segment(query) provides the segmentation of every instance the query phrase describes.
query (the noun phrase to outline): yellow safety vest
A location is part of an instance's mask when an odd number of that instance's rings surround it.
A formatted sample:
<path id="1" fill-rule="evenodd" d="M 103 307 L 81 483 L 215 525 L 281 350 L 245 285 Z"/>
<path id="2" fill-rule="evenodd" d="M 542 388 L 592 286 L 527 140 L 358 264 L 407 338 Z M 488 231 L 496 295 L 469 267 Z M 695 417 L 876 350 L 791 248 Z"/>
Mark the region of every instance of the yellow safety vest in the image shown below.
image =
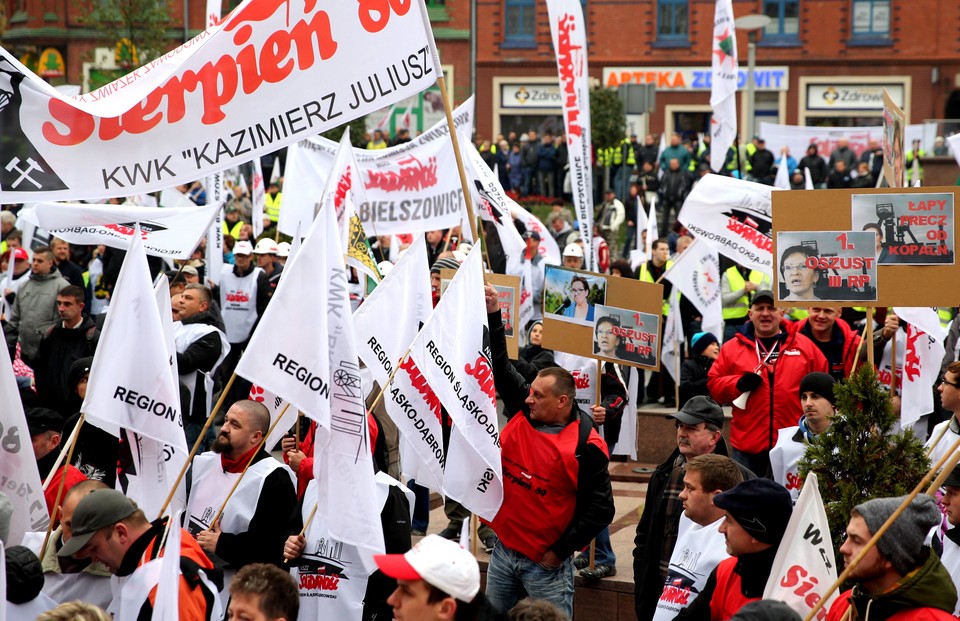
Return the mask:
<path id="1" fill-rule="evenodd" d="M 738 319 L 747 317 L 750 303 L 749 297 L 746 293 L 735 301 L 735 306 L 722 308 L 722 316 L 725 321 L 732 319 Z M 730 267 L 726 272 L 731 291 L 736 291 L 744 288 L 746 282 L 739 271 L 736 267 Z M 763 282 L 765 275 L 761 272 L 757 270 L 751 270 L 748 280 L 758 286 Z"/>
<path id="2" fill-rule="evenodd" d="M 264 207 L 265 214 L 273 223 L 277 223 L 281 206 L 282 192 L 278 192 L 275 198 L 268 193 L 265 194 L 264 198 L 265 202 Z"/>
<path id="3" fill-rule="evenodd" d="M 912 186 L 915 180 L 913 177 L 913 167 L 914 153 L 911 149 L 905 156 L 906 181 L 909 186 Z M 923 168 L 918 161 L 917 166 L 919 179 L 923 180 Z M 926 157 L 925 150 L 921 149 L 917 152 L 919 157 Z"/>
<path id="4" fill-rule="evenodd" d="M 948 328 L 955 315 L 954 309 L 951 307 L 937 307 L 937 313 L 941 324 L 943 328 Z"/>
<path id="5" fill-rule="evenodd" d="M 647 267 L 648 262 L 644 262 L 639 269 L 638 280 L 645 282 L 653 283 L 655 282 Z M 669 309 L 670 303 L 665 299 L 662 304 L 662 315 L 666 317 L 669 313 Z M 668 270 L 673 265 L 673 261 L 668 260 L 665 266 L 665 270 Z"/>
<path id="6" fill-rule="evenodd" d="M 239 240 L 239 235 L 244 223 L 244 222 L 238 220 L 232 228 L 228 228 L 228 224 L 225 219 L 222 223 L 222 231 L 224 236 L 228 235 L 232 237 L 236 240 Z"/>

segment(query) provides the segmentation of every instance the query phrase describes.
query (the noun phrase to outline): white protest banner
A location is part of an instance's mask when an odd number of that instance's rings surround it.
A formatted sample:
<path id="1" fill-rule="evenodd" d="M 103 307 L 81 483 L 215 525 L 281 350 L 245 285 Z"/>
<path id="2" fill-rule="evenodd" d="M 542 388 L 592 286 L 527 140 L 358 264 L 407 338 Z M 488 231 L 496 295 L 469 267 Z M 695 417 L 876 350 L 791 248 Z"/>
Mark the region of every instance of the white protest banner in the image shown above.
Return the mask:
<path id="1" fill-rule="evenodd" d="M 702 330 L 713 333 L 722 343 L 723 323 L 721 297 L 721 280 L 718 254 L 715 249 L 699 239 L 695 239 L 682 253 L 675 258 L 672 266 L 662 276 L 674 284 L 674 291 L 678 291 L 700 311 L 702 318 Z"/>
<path id="2" fill-rule="evenodd" d="M 715 172 L 720 172 L 724 165 L 727 151 L 737 137 L 736 93 L 738 84 L 739 68 L 737 53 L 736 33 L 732 0 L 716 0 L 712 38 L 712 77 L 710 102 L 713 112 L 711 124 L 712 143 L 710 168 Z"/>
<path id="3" fill-rule="evenodd" d="M 39 472 L 17 386 L 14 372 L 8 356 L 3 356 L 0 366 L 0 425 L 2 429 L 0 441 L 0 479 L 4 480 L 3 489 L 13 507 L 7 543 L 13 545 L 21 542 L 25 533 L 45 530 L 50 522 Z"/>
<path id="4" fill-rule="evenodd" d="M 163 329 L 139 228 L 135 226 L 131 243 L 119 274 L 90 374 L 89 386 L 81 410 L 86 414 L 88 422 L 118 437 L 120 427 L 149 437 L 183 451 L 187 450 L 180 407 L 180 392 L 171 370 L 168 347 Z"/>
<path id="5" fill-rule="evenodd" d="M 819 489 L 816 475 L 811 472 L 805 480 L 775 558 L 762 598 L 783 601 L 805 619 L 820 600 L 823 592 L 836 581 L 837 573 L 829 526 Z M 818 621 L 824 620 L 837 595 L 836 590 L 817 616 Z"/>
<path id="6" fill-rule="evenodd" d="M 683 322 L 677 319 L 681 316 L 676 294 L 672 292 L 669 299 L 670 309 L 665 322 L 661 345 L 661 368 L 666 369 L 675 382 L 680 383 L 679 371 L 682 352 L 680 348 L 685 339 Z"/>
<path id="7" fill-rule="evenodd" d="M 773 186 L 785 190 L 791 190 L 790 181 L 790 176 L 792 171 L 788 171 L 787 156 L 784 152 L 781 157 L 778 164 L 775 178 Z"/>
<path id="8" fill-rule="evenodd" d="M 597 400 L 597 382 L 599 382 L 598 370 L 598 362 L 595 358 L 580 356 L 564 352 L 556 351 L 554 356 L 556 364 L 572 373 L 575 384 L 575 401 L 582 410 L 588 411 Z"/>
<path id="9" fill-rule="evenodd" d="M 223 211 L 218 207 L 215 212 L 214 217 L 207 231 L 206 238 L 204 274 L 206 279 L 214 285 L 219 285 L 224 263 L 224 254 Z M 207 285 L 208 283 L 200 283 Z"/>
<path id="10" fill-rule="evenodd" d="M 255 238 L 259 238 L 263 232 L 264 222 L 265 186 L 261 164 L 259 158 L 254 158 L 253 163 L 253 172 L 251 182 L 251 192 L 250 196 L 252 205 L 252 213 L 251 218 Z"/>
<path id="11" fill-rule="evenodd" d="M 281 177 L 283 176 L 282 171 L 282 165 L 279 155 L 274 160 L 273 164 L 271 168 L 271 175 L 269 181 L 269 185 L 277 185 Z"/>
<path id="12" fill-rule="evenodd" d="M 175 511 L 167 524 L 167 532 L 163 555 L 160 559 L 160 569 L 153 612 L 151 616 L 151 620 L 162 621 L 179 621 L 180 564 L 181 558 L 180 554 L 182 531 L 181 527 L 182 511 Z"/>
<path id="13" fill-rule="evenodd" d="M 0 578 L 0 602 L 4 602 L 4 605 L 0 611 L 0 621 L 6 621 L 6 598 L 7 594 L 6 575 L 6 570 Z M 0 562 L 5 568 L 5 543 L 0 540 Z"/>
<path id="14" fill-rule="evenodd" d="M 132 464 L 136 475 L 127 474 L 128 484 L 124 492 L 130 499 L 134 500 L 151 520 L 159 516 L 159 512 L 188 456 L 188 452 L 173 447 L 137 433 L 128 433 Z M 182 480 L 165 511 L 167 515 L 186 508 L 186 480 Z"/>
<path id="15" fill-rule="evenodd" d="M 503 497 L 503 486 L 494 384 L 485 307 L 481 250 L 478 243 L 473 248 L 446 290 L 429 321 L 412 344 L 410 356 L 446 408 L 453 422 L 444 477 L 444 489 L 447 495 L 485 519 L 493 519 L 500 507 Z"/>
<path id="16" fill-rule="evenodd" d="M 535 232 L 539 234 L 540 238 L 540 243 L 538 249 L 539 254 L 552 263 L 557 264 L 562 264 L 561 250 L 556 241 L 546 225 L 530 212 L 515 202 L 511 201 L 510 208 L 510 215 L 512 219 L 521 221 L 525 227 L 527 232 Z"/>
<path id="17" fill-rule="evenodd" d="M 468 142 L 462 145 L 464 163 L 473 202 L 476 207 L 476 213 L 481 219 L 492 223 L 498 235 L 502 249 L 506 257 L 506 274 L 520 276 L 522 258 L 526 248 L 526 243 L 520 236 L 510 216 L 514 201 L 507 196 L 501 185 L 497 176 L 483 160 L 473 143 Z"/>
<path id="18" fill-rule="evenodd" d="M 327 234 L 322 230 L 325 217 L 318 217 L 296 255 L 289 258 L 276 290 L 237 366 L 237 374 L 289 401 L 293 406 L 329 429 L 330 372 L 329 361 L 325 345 L 328 341 L 327 314 L 317 310 L 327 308 L 329 296 L 349 297 L 346 289 L 326 290 L 318 275 L 329 273 L 328 264 L 343 265 L 342 253 L 334 220 L 330 235 L 334 242 L 326 244 Z"/>
<path id="19" fill-rule="evenodd" d="M 597 271 L 592 245 L 593 229 L 592 149 L 590 135 L 589 73 L 588 73 L 586 25 L 584 20 L 583 7 L 579 0 L 546 0 L 553 44 L 556 56 L 559 78 L 573 200 L 580 231 L 580 238 L 584 244 L 585 270 Z"/>
<path id="20" fill-rule="evenodd" d="M 910 428 L 914 422 L 934 409 L 934 401 L 930 387 L 935 385 L 940 371 L 940 365 L 945 355 L 944 342 L 948 334 L 941 325 L 936 310 L 928 307 L 895 307 L 894 311 L 896 315 L 908 323 L 902 371 L 901 406 L 901 428 Z"/>
<path id="21" fill-rule="evenodd" d="M 774 187 L 723 176 L 710 174 L 702 178 L 690 193 L 684 203 L 677 218 L 689 231 L 741 265 L 772 274 L 772 216 L 771 197 Z"/>
<path id="22" fill-rule="evenodd" d="M 121 196 L 182 184 L 277 150 L 308 135 L 320 133 L 415 94 L 432 85 L 438 77 L 422 2 L 393 2 L 383 6 L 348 3 L 283 3 L 246 0 L 221 22 L 188 42 L 94 92 L 66 98 L 4 51 L 0 49 L 0 71 L 12 91 L 4 115 L 5 142 L 0 148 L 0 201 L 5 203 Z"/>
<path id="23" fill-rule="evenodd" d="M 296 408 L 288 407 L 288 402 L 275 394 L 258 385 L 253 384 L 248 395 L 248 399 L 261 403 L 268 409 L 273 430 L 265 442 L 265 450 L 272 451 L 279 445 L 283 437 L 296 424 L 299 413 Z M 274 425 L 279 416 L 283 416 L 283 420 Z"/>
<path id="24" fill-rule="evenodd" d="M 849 148 L 859 155 L 870 148 L 870 142 L 883 143 L 883 129 L 882 125 L 858 127 L 799 126 L 760 122 L 759 136 L 763 136 L 771 151 L 775 151 L 785 146 L 789 148 L 789 153 L 799 160 L 805 154 L 809 145 L 814 144 L 818 147 L 818 154 L 827 161 L 830 155 L 838 146 L 838 141 L 847 139 Z M 905 133 L 906 144 L 912 144 L 913 139 L 919 139 L 927 150 L 933 149 L 933 140 L 936 133 L 935 124 L 925 123 L 907 125 Z"/>
<path id="25" fill-rule="evenodd" d="M 312 343 L 328 356 L 330 375 L 329 426 L 317 425 L 316 442 L 314 471 L 319 496 L 318 517 L 325 517 L 332 537 L 361 548 L 372 554 L 384 554 L 384 542 L 377 497 L 366 410 L 357 352 L 349 295 L 335 293 L 347 291 L 346 271 L 341 248 L 338 242 L 334 210 L 328 204 L 317 217 L 324 229 L 315 232 L 328 251 L 328 260 L 322 265 L 325 269 L 314 272 L 318 286 L 327 291 L 326 305 L 311 310 L 315 312 L 327 309 L 328 338 L 322 344 Z M 376 567 L 371 559 L 366 559 L 372 572 Z M 336 261 L 338 250 L 340 259 Z"/>
<path id="26" fill-rule="evenodd" d="M 142 245 L 147 254 L 174 259 L 188 259 L 208 228 L 218 209 L 217 205 L 165 208 L 119 205 L 41 202 L 34 205 L 32 212 L 24 217 L 52 235 L 78 245 L 106 245 L 113 248 L 126 249 L 130 248 L 135 222 L 139 222 Z"/>
<path id="27" fill-rule="evenodd" d="M 380 150 L 353 149 L 354 158 L 360 169 L 366 198 L 356 202 L 358 216 L 368 233 L 375 236 L 422 232 L 455 226 L 460 222 L 463 194 L 446 120 L 435 125 L 410 142 Z M 321 137 L 312 137 L 288 148 L 287 168 L 279 226 L 281 233 L 293 235 L 297 221 L 311 221 L 332 170 L 338 147 L 337 143 Z M 473 97 L 453 110 L 454 123 L 461 143 L 470 142 L 473 129 Z"/>

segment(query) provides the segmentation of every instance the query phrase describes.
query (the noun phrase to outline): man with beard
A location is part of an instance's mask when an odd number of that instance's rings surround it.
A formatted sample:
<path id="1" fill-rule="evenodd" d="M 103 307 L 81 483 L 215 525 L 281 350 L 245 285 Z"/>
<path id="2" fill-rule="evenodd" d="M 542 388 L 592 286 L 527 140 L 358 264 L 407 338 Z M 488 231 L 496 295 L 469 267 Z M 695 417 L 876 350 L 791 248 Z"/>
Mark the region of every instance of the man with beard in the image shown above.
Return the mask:
<path id="1" fill-rule="evenodd" d="M 228 411 L 212 450 L 194 457 L 191 478 L 191 492 L 187 507 L 189 531 L 195 535 L 200 546 L 217 563 L 225 565 L 225 589 L 237 570 L 250 563 L 271 563 L 283 568 L 283 546 L 287 535 L 286 523 L 298 509 L 295 478 L 290 468 L 272 457 L 261 445 L 270 427 L 270 413 L 263 404 L 249 400 L 237 401 Z M 218 521 L 212 522 L 239 477 L 240 481 Z"/>

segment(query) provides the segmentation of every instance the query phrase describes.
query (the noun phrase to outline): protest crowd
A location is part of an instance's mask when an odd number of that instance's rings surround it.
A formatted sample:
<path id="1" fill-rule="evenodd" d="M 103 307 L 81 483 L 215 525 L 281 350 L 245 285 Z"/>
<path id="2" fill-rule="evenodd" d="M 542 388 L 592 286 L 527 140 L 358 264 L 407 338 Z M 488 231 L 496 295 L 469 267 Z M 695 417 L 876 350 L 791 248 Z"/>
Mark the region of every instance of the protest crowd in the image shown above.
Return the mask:
<path id="1" fill-rule="evenodd" d="M 187 473 L 181 514 L 143 507 L 150 439 L 124 427 L 113 431 L 80 416 L 99 376 L 94 368 L 116 329 L 108 322 L 129 253 L 107 245 L 76 244 L 46 233 L 25 217 L 20 204 L 4 206 L 2 221 L 3 327 L 18 396 L 6 395 L 7 403 L 22 407 L 51 530 L 26 528 L 22 541 L 9 539 L 16 513 L 27 509 L 15 493 L 0 492 L 0 538 L 6 547 L 8 618 L 147 618 L 171 613 L 164 609 L 162 558 L 175 557 L 177 615 L 182 619 L 306 619 L 336 609 L 353 619 L 563 619 L 572 617 L 575 574 L 588 583 L 617 575 L 608 526 L 615 515 L 609 468 L 619 438 L 634 442 L 625 413 L 631 408 L 665 408 L 676 428 L 675 450 L 653 471 L 637 524 L 633 564 L 637 619 L 799 619 L 787 605 L 763 597 L 803 483 L 798 468 L 806 448 L 830 427 L 837 412 L 835 389 L 863 364 L 900 371 L 889 344 L 908 324 L 887 308 L 873 319 L 861 307 L 779 307 L 770 275 L 725 258 L 720 261 L 722 326 L 707 326 L 703 310 L 674 290 L 668 277 L 662 290 L 663 318 L 682 323 L 681 364 L 656 371 L 600 361 L 600 388 L 586 404 L 578 396 L 572 357 L 543 347 L 549 318 L 544 289 L 550 268 L 584 269 L 592 252 L 595 274 L 658 284 L 697 238 L 676 218 L 691 191 L 708 172 L 709 144 L 682 143 L 678 135 L 660 154 L 652 135 L 639 145 L 635 137 L 612 159 L 611 180 L 625 177 L 630 191 L 620 196 L 611 184 L 595 207 L 593 245 L 584 245 L 578 222 L 562 198 L 555 199 L 545 222 L 513 210 L 504 226 L 485 222 L 485 260 L 499 272 L 520 266 L 532 309 L 503 308 L 497 288 L 472 282 L 474 301 L 482 288 L 490 397 L 500 413 L 501 502 L 473 535 L 489 555 L 483 592 L 477 558 L 458 543 L 471 531 L 469 496 L 444 501 L 449 525 L 427 536 L 431 492 L 439 490 L 426 467 L 409 465 L 418 459 L 394 410 L 374 403 L 359 430 L 369 443 L 367 468 L 376 473 L 379 515 L 373 516 L 385 544 L 363 564 L 360 548 L 335 538 L 332 524 L 317 524 L 325 436 L 315 419 L 288 417 L 272 408 L 284 400 L 244 376 L 242 357 L 253 348 L 256 333 L 277 325 L 286 315 L 275 298 L 301 240 L 278 242 L 277 221 L 283 208 L 283 177 L 268 181 L 259 205 L 253 206 L 243 171 L 237 171 L 219 219 L 223 261 L 212 267 L 206 237 L 187 259 L 143 258 L 171 317 L 180 402 L 172 406 L 120 387 L 110 396 L 137 407 L 145 414 L 173 407 L 182 413 L 182 446 L 199 448 Z M 848 578 L 847 589 L 826 610 L 829 619 L 954 618 L 960 578 L 955 525 L 960 497 L 960 466 L 944 479 L 940 501 L 921 494 L 909 504 Z M 479 258 L 463 227 L 367 238 L 367 257 L 380 277 L 403 271 L 405 280 L 394 285 L 443 312 L 449 278 Z M 535 133 L 479 144 L 483 164 L 499 171 L 500 191 L 506 196 L 526 195 L 538 186 L 545 197 L 562 197 L 563 147 Z M 942 458 L 960 431 L 960 363 L 956 309 L 935 309 L 946 334 L 933 407 L 912 425 Z M 421 401 L 407 403 L 437 413 L 435 451 L 450 464 L 465 447 L 449 402 L 410 364 Z M 838 552 L 848 563 L 901 504 L 902 498 L 872 498 L 870 490 L 849 516 L 845 542 Z M 856 156 L 840 145 L 826 163 L 813 145 L 801 165 L 810 169 L 815 187 L 833 187 L 848 162 L 872 188 L 872 151 Z M 770 185 L 777 174 L 775 158 L 755 139 L 726 173 Z M 339 268 L 357 316 L 376 302 L 368 273 L 352 266 Z M 212 190 L 199 183 L 177 188 L 178 205 L 204 205 Z M 323 265 L 304 248 L 300 265 L 313 278 L 324 278 Z M 588 279 L 573 277 L 571 318 L 576 318 L 578 282 L 588 294 Z M 389 138 L 376 129 L 366 149 L 386 148 Z M 319 592 L 335 592 L 339 608 L 326 609 Z M 355 341 L 376 340 L 357 319 Z M 508 354 L 507 334 L 519 333 L 520 349 Z M 868 360 L 860 335 L 873 340 L 874 360 Z M 288 360 L 286 374 L 311 384 Z M 506 237 L 522 239 L 518 258 Z M 388 145 L 403 145 L 411 140 L 406 132 Z M 206 425 L 215 402 L 223 411 Z M 263 158 L 267 171 L 282 160 Z"/>

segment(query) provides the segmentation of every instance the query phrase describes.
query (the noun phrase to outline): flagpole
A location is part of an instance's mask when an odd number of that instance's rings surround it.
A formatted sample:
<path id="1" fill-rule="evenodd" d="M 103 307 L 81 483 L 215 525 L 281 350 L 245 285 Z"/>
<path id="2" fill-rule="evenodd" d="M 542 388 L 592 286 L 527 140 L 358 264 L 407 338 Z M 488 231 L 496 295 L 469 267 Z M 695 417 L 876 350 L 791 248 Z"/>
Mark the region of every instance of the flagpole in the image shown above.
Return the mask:
<path id="1" fill-rule="evenodd" d="M 83 416 L 81 416 L 67 440 L 63 445 L 59 454 L 48 475 L 44 478 L 44 482 L 42 486 L 43 491 L 47 490 L 52 480 L 52 476 L 62 463 L 64 458 L 67 454 L 71 447 L 77 440 L 80 428 L 83 422 Z"/>
<path id="2" fill-rule="evenodd" d="M 950 457 L 926 491 L 926 495 L 934 496 L 945 480 L 953 471 L 960 459 L 960 452 L 954 451 L 950 456 Z"/>
<path id="3" fill-rule="evenodd" d="M 932 444 L 925 452 L 925 457 L 929 458 L 930 456 L 944 436 L 950 425 L 946 423 L 943 427 Z"/>
<path id="4" fill-rule="evenodd" d="M 679 408 L 679 395 L 680 373 L 680 358 L 681 356 L 678 329 L 673 330 L 674 336 L 674 348 L 675 354 L 674 358 L 675 380 L 675 402 Z M 679 314 L 679 307 L 672 309 Z"/>
<path id="5" fill-rule="evenodd" d="M 237 376 L 235 371 L 229 379 L 212 411 L 206 421 L 186 460 L 172 486 L 170 491 L 159 512 L 157 518 L 161 518 L 168 507 L 188 468 L 191 464 L 200 447 L 207 432 L 211 426 L 215 416 L 219 411 Z"/>
<path id="6" fill-rule="evenodd" d="M 868 331 L 870 326 L 866 322 L 863 331 L 861 335 L 861 340 L 857 347 L 854 358 L 854 363 L 852 366 L 848 377 L 852 376 L 857 367 L 857 361 L 859 360 L 860 356 L 864 343 L 866 340 Z"/>
<path id="7" fill-rule="evenodd" d="M 305 533 L 313 519 L 315 515 L 320 501 L 316 501 L 309 515 L 297 537 L 298 538 L 305 535 Z M 291 559 L 284 559 L 284 564 L 289 564 Z"/>
<path id="8" fill-rule="evenodd" d="M 65 471 L 60 480 L 53 508 L 50 519 L 40 551 L 39 558 L 40 562 L 42 563 L 53 528 L 57 518 L 62 497 L 67 477 Z M 70 465 L 76 443 L 76 436 L 72 434 L 73 441 L 70 442 L 66 460 L 66 465 Z M 81 413 L 76 428 L 77 430 L 84 421 L 85 414 Z"/>
<path id="9" fill-rule="evenodd" d="M 601 386 L 602 384 L 603 362 L 598 359 L 597 364 L 596 401 L 598 405 L 602 405 L 602 393 Z M 590 543 L 589 554 L 589 570 L 593 571 L 595 568 L 596 542 L 596 538 L 593 538 Z"/>
<path id="10" fill-rule="evenodd" d="M 874 314 L 875 310 L 873 306 L 867 307 L 867 312 L 865 320 L 866 322 L 867 333 L 871 337 L 866 341 L 868 362 L 876 368 L 874 361 L 875 360 L 874 341 L 873 334 Z"/>
<path id="11" fill-rule="evenodd" d="M 891 368 L 890 393 L 891 397 L 895 396 L 897 387 L 896 372 L 897 368 L 896 347 L 896 330 L 890 339 L 891 351 Z"/>
<path id="12" fill-rule="evenodd" d="M 954 455 L 960 445 L 959 437 L 952 446 L 928 472 L 901 504 L 876 532 L 847 565 L 844 570 L 802 621 L 811 621 L 829 600 L 834 593 L 847 579 L 857 566 L 876 544 L 879 540 L 930 480 L 949 458 L 953 457 L 960 461 L 960 454 Z"/>
<path id="13" fill-rule="evenodd" d="M 280 421 L 288 408 L 290 404 L 287 402 L 275 421 L 271 425 L 268 431 L 263 437 L 257 451 L 253 453 L 246 464 L 218 511 L 211 521 L 210 526 L 216 525 L 225 509 L 226 505 L 239 485 L 248 469 L 256 457 L 266 444 L 267 439 L 271 434 L 276 426 Z"/>

